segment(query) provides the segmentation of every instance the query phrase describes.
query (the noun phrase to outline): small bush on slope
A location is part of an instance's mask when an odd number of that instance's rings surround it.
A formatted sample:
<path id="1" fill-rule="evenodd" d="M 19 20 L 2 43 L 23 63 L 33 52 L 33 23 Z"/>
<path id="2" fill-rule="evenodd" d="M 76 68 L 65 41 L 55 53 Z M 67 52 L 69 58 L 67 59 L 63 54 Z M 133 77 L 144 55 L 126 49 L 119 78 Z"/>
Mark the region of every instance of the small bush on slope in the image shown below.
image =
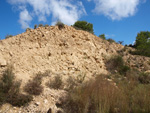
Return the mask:
<path id="1" fill-rule="evenodd" d="M 59 30 L 63 29 L 64 28 L 64 24 L 60 21 L 59 20 L 56 24 L 57 27 L 58 25 Z"/>
<path id="2" fill-rule="evenodd" d="M 27 31 L 31 31 L 31 28 L 27 28 L 26 31 L 27 33 Z"/>
<path id="3" fill-rule="evenodd" d="M 93 26 L 94 25 L 85 21 L 78 21 L 74 23 L 73 27 L 77 29 L 79 29 L 90 32 L 90 33 L 94 34 Z"/>
<path id="4" fill-rule="evenodd" d="M 4 104 L 5 103 L 9 103 L 14 106 L 20 106 L 18 107 L 25 105 L 31 101 L 32 99 L 32 97 L 28 95 L 21 94 L 20 91 L 20 87 L 21 83 L 22 82 L 18 81 L 13 80 L 15 79 L 15 76 L 12 70 L 13 69 L 11 66 L 9 67 L 3 72 L 2 77 L 0 81 L 0 105 Z"/>
<path id="5" fill-rule="evenodd" d="M 62 89 L 63 87 L 62 77 L 60 75 L 56 75 L 53 80 L 50 80 L 49 83 L 48 81 L 46 85 L 50 88 L 57 89 Z"/>
<path id="6" fill-rule="evenodd" d="M 13 37 L 13 35 L 6 35 L 5 39 Z"/>
<path id="7" fill-rule="evenodd" d="M 99 37 L 105 40 L 106 39 L 105 34 L 101 34 L 100 36 L 99 34 Z"/>
<path id="8" fill-rule="evenodd" d="M 66 82 L 67 82 L 67 86 L 66 90 L 69 91 L 70 91 L 77 87 L 78 85 L 79 87 L 82 83 L 83 85 L 83 83 L 85 79 L 85 75 L 86 74 L 83 73 L 79 74 L 76 78 L 71 76 L 69 76 Z"/>
<path id="9" fill-rule="evenodd" d="M 47 24 L 45 25 L 43 26 L 45 27 L 49 27 L 49 25 Z"/>
<path id="10" fill-rule="evenodd" d="M 43 24 L 39 24 L 38 27 L 43 27 Z"/>
<path id="11" fill-rule="evenodd" d="M 141 73 L 138 78 L 139 82 L 142 84 L 150 84 L 150 73 Z"/>
<path id="12" fill-rule="evenodd" d="M 111 43 L 115 42 L 116 41 L 111 38 L 107 39 L 107 41 Z"/>
<path id="13" fill-rule="evenodd" d="M 113 73 L 119 72 L 121 74 L 125 75 L 128 70 L 130 70 L 130 68 L 128 66 L 124 65 L 124 62 L 121 56 L 114 56 L 112 57 L 108 60 L 106 62 L 106 66 L 107 70 Z"/>
<path id="14" fill-rule="evenodd" d="M 34 29 L 38 28 L 37 27 L 36 23 L 34 26 Z"/>
<path id="15" fill-rule="evenodd" d="M 38 73 L 32 80 L 28 80 L 30 81 L 25 85 L 24 90 L 26 92 L 31 95 L 40 95 L 42 93 L 43 89 L 42 85 L 41 84 L 42 80 L 42 76 L 41 73 Z"/>

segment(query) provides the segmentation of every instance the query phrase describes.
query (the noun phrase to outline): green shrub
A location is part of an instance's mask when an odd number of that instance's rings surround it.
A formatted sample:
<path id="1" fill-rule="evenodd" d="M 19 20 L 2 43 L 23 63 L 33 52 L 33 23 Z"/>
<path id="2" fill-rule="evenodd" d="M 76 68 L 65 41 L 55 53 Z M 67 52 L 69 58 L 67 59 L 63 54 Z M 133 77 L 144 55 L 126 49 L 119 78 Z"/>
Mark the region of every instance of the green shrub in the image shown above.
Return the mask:
<path id="1" fill-rule="evenodd" d="M 150 57 L 150 32 L 148 31 L 143 31 L 139 33 L 138 32 L 136 39 L 136 43 L 135 41 L 134 48 L 135 46 L 136 50 L 129 53 L 136 55 L 140 55 Z"/>
<path id="2" fill-rule="evenodd" d="M 32 80 L 28 80 L 30 81 L 25 85 L 24 90 L 26 92 L 31 95 L 40 95 L 43 91 L 43 86 L 41 85 L 42 81 L 42 77 L 40 73 L 38 73 Z"/>
<path id="3" fill-rule="evenodd" d="M 6 103 L 7 96 L 5 95 L 6 94 L 1 91 L 0 92 L 0 106 L 4 104 L 5 103 Z"/>
<path id="4" fill-rule="evenodd" d="M 150 57 L 150 56 L 149 52 L 145 51 L 144 49 L 142 50 L 137 49 L 133 51 L 129 51 L 130 54 L 134 55 L 138 55 Z"/>
<path id="5" fill-rule="evenodd" d="M 123 44 L 123 41 L 118 41 L 119 44 Z"/>
<path id="6" fill-rule="evenodd" d="M 53 80 L 49 81 L 47 84 L 47 85 L 49 88 L 58 89 L 62 89 L 63 87 L 62 77 L 60 75 L 56 75 Z"/>
<path id="7" fill-rule="evenodd" d="M 150 84 L 150 73 L 141 73 L 138 78 L 139 82 L 143 84 Z"/>
<path id="8" fill-rule="evenodd" d="M 78 75 L 76 79 L 77 83 L 82 84 L 84 82 L 85 78 L 86 75 L 82 73 Z"/>
<path id="9" fill-rule="evenodd" d="M 43 27 L 49 27 L 49 25 L 47 24 Z"/>
<path id="10" fill-rule="evenodd" d="M 12 70 L 12 67 L 10 66 L 5 70 L 3 71 L 5 72 L 3 72 L 0 84 L 0 89 L 1 89 L 3 93 L 8 93 L 12 86 L 13 86 L 14 82 L 15 76 Z"/>
<path id="11" fill-rule="evenodd" d="M 119 72 L 121 74 L 125 75 L 128 70 L 129 72 L 130 68 L 129 67 L 125 65 L 123 60 L 121 56 L 114 56 L 105 62 L 107 63 L 105 64 L 108 71 L 111 71 L 109 72 L 114 73 Z"/>
<path id="12" fill-rule="evenodd" d="M 8 97 L 8 101 L 11 105 L 20 107 L 26 105 L 33 100 L 33 97 L 31 95 L 17 94 L 16 95 L 12 95 Z"/>
<path id="13" fill-rule="evenodd" d="M 37 27 L 36 23 L 34 26 L 34 29 L 38 28 Z"/>
<path id="14" fill-rule="evenodd" d="M 27 104 L 34 99 L 33 98 L 33 97 L 29 95 L 21 94 L 20 92 L 20 88 L 21 82 L 15 82 L 8 93 L 7 98 L 7 102 L 14 106 L 18 106 L 19 107 L 23 106 Z"/>
<path id="15" fill-rule="evenodd" d="M 99 37 L 105 40 L 106 39 L 105 34 L 101 34 L 100 36 L 99 34 Z"/>
<path id="16" fill-rule="evenodd" d="M 31 95 L 40 95 L 42 93 L 43 89 L 43 88 L 40 84 L 35 81 L 29 81 L 24 88 L 24 91 Z"/>
<path id="17" fill-rule="evenodd" d="M 43 27 L 43 24 L 39 24 L 38 27 Z"/>
<path id="18" fill-rule="evenodd" d="M 74 89 L 77 85 L 76 80 L 71 76 L 69 76 L 66 82 L 67 82 L 67 89 L 68 91 Z"/>
<path id="19" fill-rule="evenodd" d="M 74 23 L 73 27 L 79 29 L 83 29 L 81 30 L 87 31 L 93 34 L 94 34 L 93 26 L 94 25 L 85 21 L 78 21 Z"/>
<path id="20" fill-rule="evenodd" d="M 125 75 L 126 75 L 127 71 L 131 70 L 129 69 L 131 68 L 125 65 L 124 64 L 121 68 L 120 66 L 119 73 Z"/>
<path id="21" fill-rule="evenodd" d="M 28 28 L 27 27 L 26 32 L 31 30 L 32 29 Z"/>
<path id="22" fill-rule="evenodd" d="M 110 38 L 106 40 L 109 41 L 107 42 L 113 43 L 116 41 Z"/>
<path id="23" fill-rule="evenodd" d="M 67 82 L 67 87 L 68 85 L 67 89 L 68 91 L 72 90 L 76 87 L 79 86 L 84 82 L 85 78 L 85 74 L 80 74 L 75 78 L 74 78 L 71 76 L 69 76 L 66 82 Z"/>
<path id="24" fill-rule="evenodd" d="M 6 35 L 5 39 L 13 37 L 13 35 Z"/>
<path id="25" fill-rule="evenodd" d="M 21 82 L 19 81 L 15 81 L 15 76 L 12 70 L 13 70 L 12 66 L 9 66 L 2 74 L 2 76 L 0 82 L 0 105 L 1 105 L 5 103 L 9 103 L 14 106 L 19 106 L 17 107 L 23 106 L 30 102 L 31 100 L 32 102 L 32 97 L 28 95 L 24 95 L 20 93 L 20 88 Z"/>
<path id="26" fill-rule="evenodd" d="M 64 28 L 64 24 L 60 21 L 59 20 L 56 24 L 57 27 L 58 25 L 59 30 L 63 29 Z"/>
<path id="27" fill-rule="evenodd" d="M 114 70 L 120 70 L 118 69 L 124 65 L 124 62 L 121 56 L 114 56 L 112 57 L 108 60 L 107 60 L 105 65 L 106 65 L 107 70 L 111 71 L 112 72 L 116 71 Z"/>

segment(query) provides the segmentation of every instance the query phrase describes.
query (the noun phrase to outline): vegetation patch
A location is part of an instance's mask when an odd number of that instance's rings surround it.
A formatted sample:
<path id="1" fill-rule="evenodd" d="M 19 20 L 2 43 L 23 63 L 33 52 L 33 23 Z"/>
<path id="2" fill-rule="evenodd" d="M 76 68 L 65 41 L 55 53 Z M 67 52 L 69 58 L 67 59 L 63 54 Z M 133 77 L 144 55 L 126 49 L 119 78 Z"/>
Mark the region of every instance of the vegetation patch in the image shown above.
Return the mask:
<path id="1" fill-rule="evenodd" d="M 140 55 L 150 57 L 150 32 L 148 31 L 143 31 L 139 33 L 138 32 L 135 43 L 132 47 L 136 48 L 136 50 L 134 51 L 130 51 L 131 54 L 136 55 Z"/>
<path id="2" fill-rule="evenodd" d="M 39 24 L 38 27 L 43 27 L 43 24 Z"/>
<path id="3" fill-rule="evenodd" d="M 38 28 L 37 27 L 36 23 L 34 26 L 34 29 Z"/>
<path id="4" fill-rule="evenodd" d="M 13 37 L 13 35 L 6 35 L 5 39 L 7 39 Z"/>
<path id="5" fill-rule="evenodd" d="M 30 81 L 25 85 L 24 90 L 26 92 L 31 95 L 40 95 L 43 91 L 43 86 L 41 85 L 42 81 L 42 76 L 39 72 L 32 80 L 28 80 Z"/>
<path id="6" fill-rule="evenodd" d="M 64 28 L 64 24 L 60 21 L 59 21 L 55 24 L 58 26 L 59 30 L 63 29 Z"/>
<path id="7" fill-rule="evenodd" d="M 85 21 L 78 21 L 74 23 L 73 27 L 77 29 L 87 31 L 93 34 L 94 34 L 93 26 L 94 25 Z"/>
<path id="8" fill-rule="evenodd" d="M 101 34 L 100 36 L 99 34 L 99 38 L 101 38 L 105 40 L 106 39 L 105 34 Z"/>
<path id="9" fill-rule="evenodd" d="M 113 43 L 116 41 L 111 38 L 110 38 L 106 40 L 109 41 L 107 42 Z"/>
<path id="10" fill-rule="evenodd" d="M 142 84 L 150 84 L 150 73 L 141 73 L 138 78 L 139 82 Z"/>
<path id="11" fill-rule="evenodd" d="M 125 75 L 128 70 L 129 70 L 131 69 L 127 66 L 125 64 L 122 57 L 120 56 L 114 56 L 112 57 L 108 60 L 106 62 L 106 66 L 107 70 L 111 72 L 111 73 L 115 73 L 119 72 L 121 74 Z"/>
<path id="12" fill-rule="evenodd" d="M 109 113 L 115 111 L 115 108 L 122 109 L 124 109 L 124 106 L 121 106 L 119 103 L 119 99 L 122 98 L 123 101 L 123 99 L 122 97 L 119 97 L 118 93 L 120 93 L 119 90 L 117 92 L 117 88 L 116 88 L 109 83 L 111 82 L 109 82 L 102 77 L 104 76 L 98 76 L 95 80 L 87 82 L 86 82 L 80 86 L 77 87 L 71 91 L 69 93 L 68 99 L 65 106 L 63 107 L 66 107 L 65 112 L 70 113 Z"/>
<path id="13" fill-rule="evenodd" d="M 43 26 L 45 27 L 49 27 L 49 25 L 47 24 L 45 25 Z"/>
<path id="14" fill-rule="evenodd" d="M 26 30 L 27 33 L 27 31 L 31 31 L 30 27 L 29 29 L 28 27 Z"/>
<path id="15" fill-rule="evenodd" d="M 5 103 L 9 103 L 14 106 L 19 106 L 17 107 L 23 106 L 27 104 L 31 101 L 32 101 L 32 97 L 28 95 L 21 94 L 20 92 L 20 88 L 21 82 L 19 81 L 15 81 L 15 75 L 14 75 L 12 66 L 9 66 L 2 74 L 2 76 L 0 82 L 0 105 L 4 104 Z"/>
<path id="16" fill-rule="evenodd" d="M 56 75 L 53 80 L 48 81 L 46 84 L 49 88 L 58 89 L 62 89 L 63 88 L 63 84 L 62 77 L 60 75 Z"/>
<path id="17" fill-rule="evenodd" d="M 150 85 L 144 84 L 139 83 L 137 79 L 120 79 L 116 86 L 115 84 L 114 86 L 114 82 L 111 82 L 106 79 L 107 75 L 99 75 L 93 80 L 91 80 L 80 85 L 74 88 L 67 93 L 69 93 L 67 98 L 62 107 L 65 111 L 67 113 L 149 113 L 150 111 Z"/>
<path id="18" fill-rule="evenodd" d="M 85 74 L 82 73 L 80 74 L 75 78 L 74 78 L 71 76 L 69 76 L 66 82 L 67 82 L 67 89 L 65 90 L 70 91 L 72 90 L 78 86 L 80 86 L 82 83 L 83 85 L 83 83 L 85 79 Z"/>

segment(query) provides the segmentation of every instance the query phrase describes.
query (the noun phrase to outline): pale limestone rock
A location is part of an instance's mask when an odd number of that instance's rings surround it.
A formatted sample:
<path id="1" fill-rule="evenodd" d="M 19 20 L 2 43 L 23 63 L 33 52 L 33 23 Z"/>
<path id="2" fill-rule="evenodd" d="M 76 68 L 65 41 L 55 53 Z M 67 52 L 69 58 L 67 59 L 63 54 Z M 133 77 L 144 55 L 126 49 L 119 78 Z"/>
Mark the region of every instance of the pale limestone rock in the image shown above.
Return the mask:
<path id="1" fill-rule="evenodd" d="M 7 65 L 7 63 L 5 59 L 1 58 L 0 59 L 0 66 L 3 67 Z"/>

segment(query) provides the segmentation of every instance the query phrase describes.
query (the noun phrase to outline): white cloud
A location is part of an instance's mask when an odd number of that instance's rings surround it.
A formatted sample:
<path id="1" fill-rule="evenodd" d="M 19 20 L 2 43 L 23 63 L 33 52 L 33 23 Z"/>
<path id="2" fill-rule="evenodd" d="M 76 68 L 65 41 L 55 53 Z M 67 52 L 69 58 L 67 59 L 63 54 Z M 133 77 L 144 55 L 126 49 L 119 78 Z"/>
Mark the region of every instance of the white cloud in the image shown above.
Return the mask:
<path id="1" fill-rule="evenodd" d="M 112 19 L 113 20 L 119 20 L 126 17 L 132 16 L 136 13 L 137 9 L 138 4 L 139 6 L 140 0 L 94 0 L 95 4 L 95 9 L 92 11 L 98 14 L 102 14 Z"/>
<path id="2" fill-rule="evenodd" d="M 29 22 L 33 19 L 32 18 L 33 17 L 38 17 L 38 20 L 41 21 L 46 22 L 48 17 L 51 15 L 52 15 L 52 23 L 54 23 L 58 20 L 59 20 L 66 24 L 70 25 L 74 24 L 74 22 L 78 20 L 82 15 L 86 14 L 85 8 L 84 7 L 81 1 L 65 0 L 7 0 L 8 2 L 9 3 L 16 6 L 19 9 L 20 13 L 20 17 L 19 21 L 21 24 L 23 29 L 29 26 Z M 30 10 L 27 8 L 31 7 Z M 32 9 L 34 10 L 31 11 L 31 9 Z M 31 13 L 32 15 L 32 17 L 31 17 Z M 27 18 L 24 18 L 25 17 Z"/>
<path id="3" fill-rule="evenodd" d="M 26 9 L 24 9 L 24 10 L 20 12 L 20 18 L 19 23 L 20 23 L 22 28 L 24 29 L 29 27 L 29 24 L 32 19 L 32 18 Z"/>
<path id="4" fill-rule="evenodd" d="M 116 36 L 113 34 L 106 34 L 105 36 L 108 38 L 112 38 Z"/>
<path id="5" fill-rule="evenodd" d="M 70 25 L 72 24 L 79 19 L 80 15 L 85 14 L 86 14 L 86 13 L 83 6 L 81 2 L 78 2 L 77 7 L 74 5 L 67 2 L 61 1 L 52 0 L 51 2 L 52 10 L 53 8 L 52 13 L 54 22 L 58 19 L 66 24 Z"/>

